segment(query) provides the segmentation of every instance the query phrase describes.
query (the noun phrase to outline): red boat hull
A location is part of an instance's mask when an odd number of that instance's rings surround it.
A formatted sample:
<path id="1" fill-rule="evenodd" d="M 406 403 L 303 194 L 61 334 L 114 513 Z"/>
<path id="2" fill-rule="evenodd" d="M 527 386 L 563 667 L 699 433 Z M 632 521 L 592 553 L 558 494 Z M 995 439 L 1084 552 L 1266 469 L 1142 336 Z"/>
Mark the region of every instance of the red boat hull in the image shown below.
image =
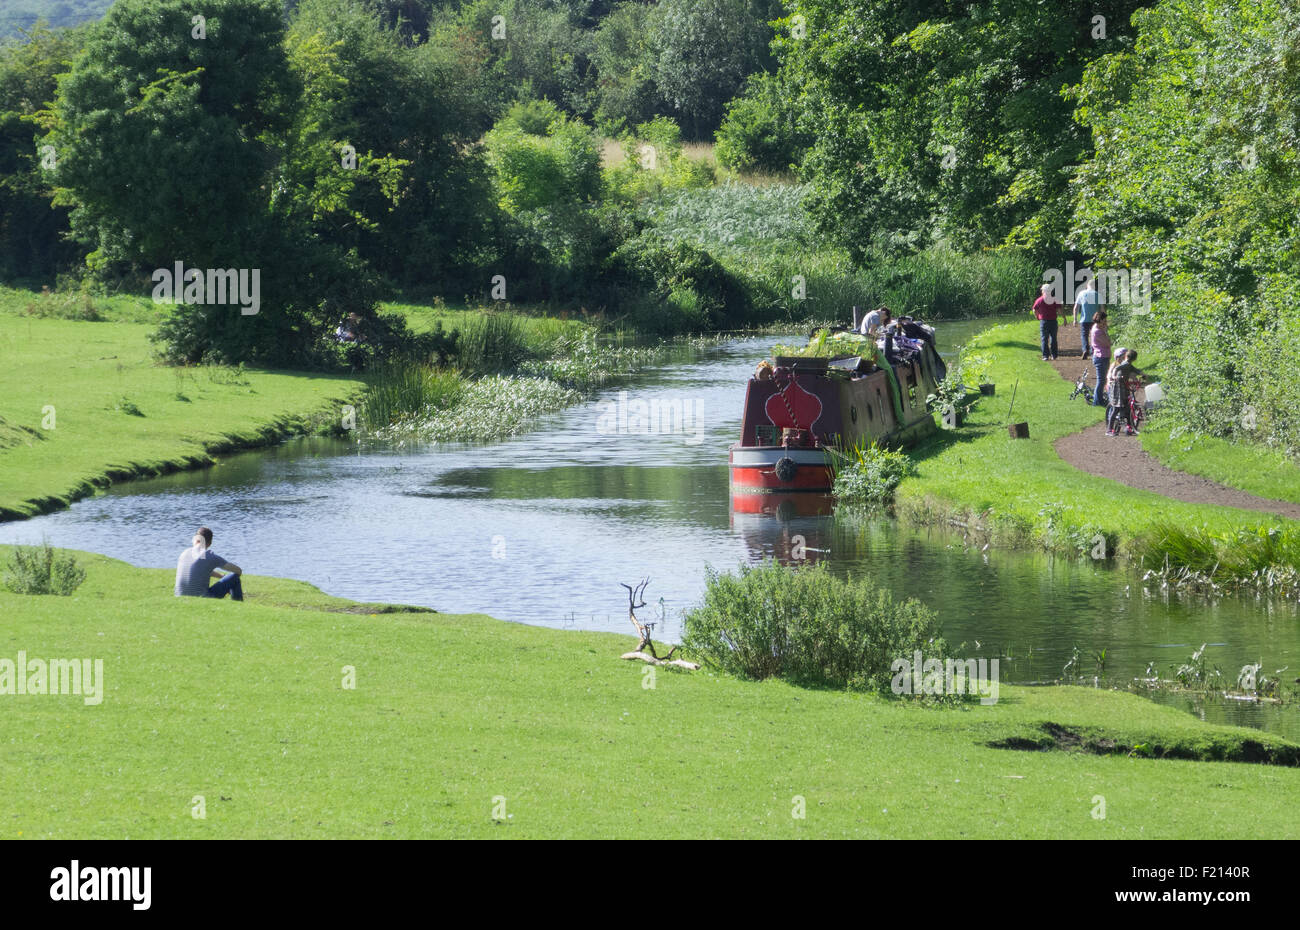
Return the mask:
<path id="1" fill-rule="evenodd" d="M 735 498 L 751 495 L 802 493 L 830 494 L 833 483 L 833 474 L 823 450 L 812 448 L 758 447 L 733 445 L 729 455 L 731 495 Z"/>

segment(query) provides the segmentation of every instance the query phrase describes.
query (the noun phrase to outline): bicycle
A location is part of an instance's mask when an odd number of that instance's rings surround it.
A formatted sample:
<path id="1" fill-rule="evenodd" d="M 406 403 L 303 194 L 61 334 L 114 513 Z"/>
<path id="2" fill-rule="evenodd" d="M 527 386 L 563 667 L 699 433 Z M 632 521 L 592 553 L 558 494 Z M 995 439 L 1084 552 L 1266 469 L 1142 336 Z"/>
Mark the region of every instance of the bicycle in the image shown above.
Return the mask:
<path id="1" fill-rule="evenodd" d="M 1087 379 L 1090 369 L 1086 367 L 1076 382 L 1072 393 L 1069 398 L 1071 401 L 1082 393 L 1085 397 L 1086 401 L 1091 405 L 1092 401 L 1090 394 L 1090 390 L 1087 384 Z"/>
<path id="2" fill-rule="evenodd" d="M 1128 428 L 1131 434 L 1139 433 L 1139 427 L 1145 423 L 1145 403 L 1138 401 L 1137 391 L 1145 386 L 1141 380 L 1129 380 L 1127 384 L 1129 407 L 1129 417 Z"/>

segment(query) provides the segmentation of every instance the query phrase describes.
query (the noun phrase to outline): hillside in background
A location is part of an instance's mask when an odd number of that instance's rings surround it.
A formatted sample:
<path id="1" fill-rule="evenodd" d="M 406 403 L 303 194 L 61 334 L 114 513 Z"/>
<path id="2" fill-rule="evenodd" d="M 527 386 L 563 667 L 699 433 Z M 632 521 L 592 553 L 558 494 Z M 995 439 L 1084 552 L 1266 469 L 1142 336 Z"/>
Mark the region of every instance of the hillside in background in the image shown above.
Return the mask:
<path id="1" fill-rule="evenodd" d="M 51 26 L 60 27 L 74 26 L 86 21 L 100 18 L 111 5 L 112 0 L 6 0 L 4 7 L 0 12 L 0 39 L 15 35 L 21 29 L 29 28 L 41 19 L 48 21 Z"/>

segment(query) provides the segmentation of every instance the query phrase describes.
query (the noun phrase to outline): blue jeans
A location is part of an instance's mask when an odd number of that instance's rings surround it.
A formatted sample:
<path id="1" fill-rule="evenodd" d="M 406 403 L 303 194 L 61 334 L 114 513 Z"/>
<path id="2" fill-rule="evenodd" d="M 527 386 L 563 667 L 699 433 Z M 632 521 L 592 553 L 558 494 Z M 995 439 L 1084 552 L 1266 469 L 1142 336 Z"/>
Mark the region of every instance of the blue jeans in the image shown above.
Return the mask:
<path id="1" fill-rule="evenodd" d="M 209 587 L 206 596 L 212 598 L 224 598 L 228 592 L 233 601 L 243 601 L 243 595 L 240 575 L 230 573 Z"/>
<path id="2" fill-rule="evenodd" d="M 1043 356 L 1053 359 L 1057 358 L 1058 352 L 1057 341 L 1058 323 L 1057 319 L 1045 320 L 1040 320 L 1040 336 Z"/>
<path id="3" fill-rule="evenodd" d="M 1110 355 L 1099 357 L 1094 356 L 1093 361 L 1096 373 L 1096 383 L 1093 396 L 1093 405 L 1102 406 L 1105 402 L 1105 382 L 1110 360 Z"/>
<path id="4" fill-rule="evenodd" d="M 1090 333 L 1094 324 L 1092 321 L 1080 323 L 1081 329 L 1081 337 L 1082 355 L 1086 357 L 1091 354 L 1090 347 Z"/>

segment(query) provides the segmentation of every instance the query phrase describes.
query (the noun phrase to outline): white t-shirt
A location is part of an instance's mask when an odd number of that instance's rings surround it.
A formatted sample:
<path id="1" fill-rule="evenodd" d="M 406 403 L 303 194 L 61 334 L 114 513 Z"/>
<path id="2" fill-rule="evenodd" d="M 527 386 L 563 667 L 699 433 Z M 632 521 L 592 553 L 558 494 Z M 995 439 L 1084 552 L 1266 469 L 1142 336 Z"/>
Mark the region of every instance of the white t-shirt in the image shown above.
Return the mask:
<path id="1" fill-rule="evenodd" d="M 877 310 L 869 313 L 864 317 L 859 332 L 863 335 L 869 335 L 872 330 L 879 328 L 883 317 L 882 313 Z"/>

